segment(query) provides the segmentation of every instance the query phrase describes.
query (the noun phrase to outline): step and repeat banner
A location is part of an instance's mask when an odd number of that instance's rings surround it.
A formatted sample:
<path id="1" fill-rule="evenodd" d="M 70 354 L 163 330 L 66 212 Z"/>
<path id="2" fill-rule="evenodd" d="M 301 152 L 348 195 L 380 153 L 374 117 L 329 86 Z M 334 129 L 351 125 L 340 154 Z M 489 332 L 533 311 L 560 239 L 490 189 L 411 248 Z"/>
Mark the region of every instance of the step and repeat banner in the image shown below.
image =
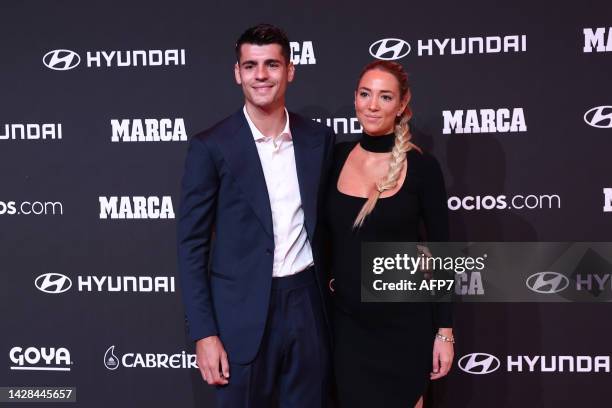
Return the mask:
<path id="1" fill-rule="evenodd" d="M 399 1 L 274 3 L 181 1 L 84 2 L 70 1 L 4 1 L 0 7 L 0 307 L 0 387 L 75 387 L 76 407 L 214 407 L 214 393 L 202 380 L 196 367 L 192 341 L 187 338 L 177 276 L 175 235 L 180 179 L 189 138 L 242 107 L 242 94 L 233 77 L 234 43 L 244 28 L 266 21 L 287 29 L 297 76 L 288 89 L 288 108 L 333 128 L 341 141 L 359 138 L 361 130 L 353 109 L 353 94 L 360 68 L 375 58 L 401 62 L 411 76 L 414 143 L 436 155 L 444 171 L 453 241 L 610 241 L 612 225 L 612 3 L 601 0 L 567 5 L 526 1 L 449 1 L 421 4 Z M 610 304 L 609 303 L 471 303 L 456 306 L 456 358 L 451 375 L 433 384 L 428 395 L 432 407 L 562 407 L 610 404 Z M 609 280 L 600 291 L 612 292 Z"/>

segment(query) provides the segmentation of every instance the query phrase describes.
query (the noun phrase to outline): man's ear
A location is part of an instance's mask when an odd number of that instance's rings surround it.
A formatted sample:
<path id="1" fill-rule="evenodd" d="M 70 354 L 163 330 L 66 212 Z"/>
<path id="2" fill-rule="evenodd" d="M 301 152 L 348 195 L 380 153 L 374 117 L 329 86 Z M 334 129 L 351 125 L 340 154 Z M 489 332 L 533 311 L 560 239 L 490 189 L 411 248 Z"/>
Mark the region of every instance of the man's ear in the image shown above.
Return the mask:
<path id="1" fill-rule="evenodd" d="M 241 77 L 240 74 L 240 69 L 238 63 L 235 63 L 234 70 L 235 80 L 238 85 L 241 85 L 242 83 Z"/>
<path id="2" fill-rule="evenodd" d="M 292 82 L 294 78 L 295 74 L 295 68 L 294 64 L 290 62 L 288 65 L 288 82 Z"/>

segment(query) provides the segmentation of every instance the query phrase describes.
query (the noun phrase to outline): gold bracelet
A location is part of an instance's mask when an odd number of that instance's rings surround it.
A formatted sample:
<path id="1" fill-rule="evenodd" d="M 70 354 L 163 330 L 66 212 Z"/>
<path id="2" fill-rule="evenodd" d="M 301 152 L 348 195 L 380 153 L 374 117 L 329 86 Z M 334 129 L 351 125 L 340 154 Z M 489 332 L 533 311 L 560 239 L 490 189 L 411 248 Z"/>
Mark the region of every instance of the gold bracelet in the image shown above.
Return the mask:
<path id="1" fill-rule="evenodd" d="M 435 336 L 435 338 L 440 340 L 444 342 L 449 342 L 454 344 L 455 342 L 454 337 L 448 337 L 443 335 L 439 333 L 438 332 Z"/>

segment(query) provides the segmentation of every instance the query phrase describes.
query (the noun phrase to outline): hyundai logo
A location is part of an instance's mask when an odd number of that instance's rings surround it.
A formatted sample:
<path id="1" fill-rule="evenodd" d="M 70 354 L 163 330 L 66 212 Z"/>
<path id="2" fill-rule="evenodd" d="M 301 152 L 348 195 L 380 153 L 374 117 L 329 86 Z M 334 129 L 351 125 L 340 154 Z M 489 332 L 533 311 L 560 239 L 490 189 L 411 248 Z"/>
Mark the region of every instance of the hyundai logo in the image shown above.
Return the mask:
<path id="1" fill-rule="evenodd" d="M 45 54 L 43 58 L 43 62 L 48 68 L 61 71 L 68 70 L 72 69 L 79 65 L 80 61 L 79 55 L 75 52 L 70 50 L 64 49 L 57 49 L 49 52 Z"/>
<path id="2" fill-rule="evenodd" d="M 404 40 L 393 38 L 389 38 L 385 39 L 382 39 L 375 42 L 370 46 L 369 51 L 372 56 L 378 59 L 385 60 L 397 60 L 407 55 L 411 49 L 410 45 Z"/>
<path id="3" fill-rule="evenodd" d="M 539 272 L 529 276 L 526 280 L 526 284 L 529 289 L 537 293 L 550 294 L 561 292 L 569 286 L 569 279 L 565 276 L 556 272 Z"/>
<path id="4" fill-rule="evenodd" d="M 461 370 L 467 373 L 479 375 L 492 373 L 498 369 L 501 364 L 499 359 L 491 354 L 483 353 L 472 353 L 464 356 L 458 361 L 458 365 Z"/>
<path id="5" fill-rule="evenodd" d="M 593 127 L 600 128 L 612 128 L 612 106 L 599 106 L 591 109 L 586 112 L 584 116 L 584 121 L 589 125 Z"/>
<path id="6" fill-rule="evenodd" d="M 61 274 L 55 273 L 48 273 L 38 276 L 35 280 L 35 284 L 37 288 L 43 292 L 47 293 L 56 294 L 65 292 L 69 290 L 72 285 L 72 281 L 66 276 Z"/>

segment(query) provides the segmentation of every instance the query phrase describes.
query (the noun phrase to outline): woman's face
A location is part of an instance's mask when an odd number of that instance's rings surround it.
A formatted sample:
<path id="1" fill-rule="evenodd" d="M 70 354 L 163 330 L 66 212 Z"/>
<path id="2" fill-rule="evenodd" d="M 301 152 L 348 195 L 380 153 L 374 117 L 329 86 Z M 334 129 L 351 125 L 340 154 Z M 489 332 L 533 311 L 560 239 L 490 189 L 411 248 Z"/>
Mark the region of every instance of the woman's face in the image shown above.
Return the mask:
<path id="1" fill-rule="evenodd" d="M 367 134 L 374 136 L 389 134 L 393 132 L 396 118 L 404 109 L 407 103 L 406 97 L 403 101 L 400 96 L 399 84 L 395 76 L 390 73 L 377 69 L 373 69 L 366 72 L 361 79 L 355 94 L 355 107 L 358 119 Z"/>

